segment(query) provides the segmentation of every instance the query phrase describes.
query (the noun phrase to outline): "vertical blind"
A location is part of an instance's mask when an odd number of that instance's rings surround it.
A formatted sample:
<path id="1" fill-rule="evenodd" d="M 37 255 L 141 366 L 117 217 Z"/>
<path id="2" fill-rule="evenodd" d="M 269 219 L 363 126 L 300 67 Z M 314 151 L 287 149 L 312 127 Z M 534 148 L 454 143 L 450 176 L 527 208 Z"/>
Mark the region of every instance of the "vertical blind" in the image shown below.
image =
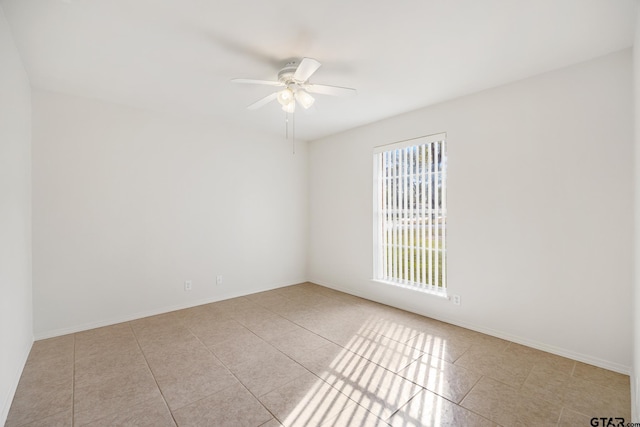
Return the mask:
<path id="1" fill-rule="evenodd" d="M 375 278 L 382 281 L 435 293 L 446 293 L 446 135 L 438 134 L 378 147 L 374 150 L 376 235 L 375 240 Z"/>

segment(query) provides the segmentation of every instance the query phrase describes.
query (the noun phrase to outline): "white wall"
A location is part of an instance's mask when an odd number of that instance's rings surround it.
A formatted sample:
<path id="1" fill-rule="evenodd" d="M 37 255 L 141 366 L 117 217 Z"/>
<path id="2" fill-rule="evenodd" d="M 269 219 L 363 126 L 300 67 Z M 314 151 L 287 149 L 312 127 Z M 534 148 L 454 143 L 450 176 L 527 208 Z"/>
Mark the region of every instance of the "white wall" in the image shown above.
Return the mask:
<path id="1" fill-rule="evenodd" d="M 310 175 L 310 280 L 372 299 L 623 372 L 631 371 L 631 321 L 633 171 L 631 53 L 627 50 L 588 62 L 413 112 L 311 143 L 309 147 Z M 444 299 L 372 282 L 372 147 L 383 144 L 446 131 L 449 151 L 448 202 L 448 276 L 450 293 L 461 295 L 462 305 L 456 306 Z"/>
<path id="2" fill-rule="evenodd" d="M 635 138 L 634 153 L 635 178 L 634 182 L 635 186 L 635 204 L 634 217 L 635 221 L 634 260 L 634 287 L 633 310 L 634 315 L 633 322 L 633 356 L 633 370 L 631 378 L 632 404 L 632 416 L 633 422 L 640 423 L 640 392 L 639 388 L 640 382 L 640 311 L 640 25 L 640 7 L 638 7 L 636 17 L 635 38 L 633 52 L 634 107 Z"/>
<path id="3" fill-rule="evenodd" d="M 307 220 L 307 144 L 298 142 L 295 156 L 285 138 L 269 138 L 207 119 L 166 116 L 107 103 L 47 92 L 33 91 L 33 233 L 34 329 L 37 338 L 78 330 L 304 281 L 306 277 Z M 184 292 L 183 281 L 192 280 L 193 291 Z M 223 275 L 224 284 L 216 286 L 216 275 Z"/>
<path id="4" fill-rule="evenodd" d="M 31 92 L 29 81 L 14 43 L 3 11 L 0 6 L 0 412 L 0 425 L 4 425 L 16 387 L 33 340 L 31 266 L 31 130 Z"/>

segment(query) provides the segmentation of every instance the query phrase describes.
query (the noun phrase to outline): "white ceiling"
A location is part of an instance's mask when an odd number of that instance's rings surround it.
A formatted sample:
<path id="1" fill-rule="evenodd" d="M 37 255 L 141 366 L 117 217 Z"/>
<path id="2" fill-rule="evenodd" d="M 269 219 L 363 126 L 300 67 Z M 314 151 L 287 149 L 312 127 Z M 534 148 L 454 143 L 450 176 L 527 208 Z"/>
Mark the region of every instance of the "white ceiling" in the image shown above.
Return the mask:
<path id="1" fill-rule="evenodd" d="M 284 114 L 276 102 L 253 112 L 244 108 L 274 89 L 269 87 L 230 84 L 231 78 L 275 79 L 278 70 L 291 58 L 312 57 L 323 63 L 310 82 L 358 88 L 357 97 L 337 98 L 319 95 L 312 109 L 296 113 L 296 138 L 312 140 L 394 115 L 627 48 L 632 45 L 636 2 L 629 0 L 315 0 L 0 0 L 33 86 L 153 110 L 209 115 L 213 120 L 231 123 L 278 135 L 284 134 Z"/>

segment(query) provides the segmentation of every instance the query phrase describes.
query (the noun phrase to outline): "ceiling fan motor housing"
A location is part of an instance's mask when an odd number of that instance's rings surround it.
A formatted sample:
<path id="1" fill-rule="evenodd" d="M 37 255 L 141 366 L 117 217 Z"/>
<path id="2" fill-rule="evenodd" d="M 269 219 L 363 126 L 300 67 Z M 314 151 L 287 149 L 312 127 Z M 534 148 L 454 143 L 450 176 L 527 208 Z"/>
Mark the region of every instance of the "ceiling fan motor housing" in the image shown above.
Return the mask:
<path id="1" fill-rule="evenodd" d="M 297 62 L 293 61 L 286 64 L 278 73 L 278 81 L 288 86 L 293 83 L 296 83 L 293 77 L 296 71 L 298 66 Z"/>

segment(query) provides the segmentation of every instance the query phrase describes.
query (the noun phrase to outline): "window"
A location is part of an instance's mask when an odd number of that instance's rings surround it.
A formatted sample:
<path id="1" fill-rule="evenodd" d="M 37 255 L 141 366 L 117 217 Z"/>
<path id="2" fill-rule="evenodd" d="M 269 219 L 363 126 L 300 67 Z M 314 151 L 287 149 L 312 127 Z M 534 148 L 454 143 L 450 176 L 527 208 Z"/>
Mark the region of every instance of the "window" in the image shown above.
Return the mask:
<path id="1" fill-rule="evenodd" d="M 438 134 L 377 147 L 374 151 L 375 192 L 374 196 L 375 234 L 374 278 L 380 281 L 446 296 L 446 153 L 445 134 Z"/>

